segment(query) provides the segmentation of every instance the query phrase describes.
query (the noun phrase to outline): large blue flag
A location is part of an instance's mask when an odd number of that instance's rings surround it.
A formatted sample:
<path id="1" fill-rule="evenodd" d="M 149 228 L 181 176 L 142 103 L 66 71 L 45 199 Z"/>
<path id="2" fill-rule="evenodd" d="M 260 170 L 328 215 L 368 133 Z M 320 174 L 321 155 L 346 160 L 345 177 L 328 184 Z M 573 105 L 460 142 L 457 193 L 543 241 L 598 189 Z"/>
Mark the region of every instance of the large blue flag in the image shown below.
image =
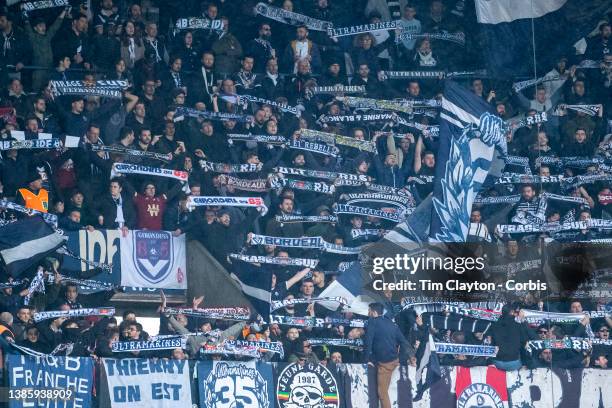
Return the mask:
<path id="1" fill-rule="evenodd" d="M 534 72 L 533 61 L 535 56 L 537 68 L 545 72 L 550 70 L 557 58 L 574 54 L 573 44 L 596 28 L 597 23 L 611 8 L 611 0 L 583 0 L 579 1 L 557 0 L 475 0 L 475 6 L 481 34 L 485 42 L 485 57 L 488 72 L 495 77 L 515 77 L 520 76 L 533 77 Z M 533 46 L 535 42 L 535 53 Z"/>
<path id="2" fill-rule="evenodd" d="M 242 291 L 246 297 L 251 303 L 257 313 L 266 321 L 269 319 L 271 298 L 272 274 L 270 269 L 263 267 L 258 267 L 250 263 L 244 262 L 237 260 L 233 260 L 232 268 L 230 276 L 239 284 Z"/>
<path id="3" fill-rule="evenodd" d="M 7 272 L 13 277 L 18 277 L 26 270 L 42 260 L 50 253 L 65 244 L 65 238 L 48 225 L 41 216 L 33 216 L 31 217 L 26 217 L 16 222 L 10 223 L 0 228 L 0 257 L 6 266 Z"/>
<path id="4" fill-rule="evenodd" d="M 502 119 L 492 114 L 492 106 L 482 98 L 452 81 L 446 81 L 442 102 L 442 109 L 440 115 L 440 144 L 437 156 L 433 196 L 433 206 L 429 236 L 430 242 L 465 242 L 468 234 L 472 204 L 477 193 L 485 181 L 491 167 L 496 147 L 504 154 L 506 153 L 505 125 Z"/>
<path id="5" fill-rule="evenodd" d="M 356 261 L 351 264 L 349 268 L 340 274 L 337 279 L 330 284 L 320 295 L 320 297 L 342 297 L 347 300 L 348 305 L 343 307 L 343 311 L 348 311 L 363 315 L 367 315 L 369 302 L 374 300 L 363 295 L 363 287 L 362 268 L 359 262 Z M 339 307 L 337 302 L 325 302 L 318 302 L 323 306 L 329 309 L 335 310 Z"/>

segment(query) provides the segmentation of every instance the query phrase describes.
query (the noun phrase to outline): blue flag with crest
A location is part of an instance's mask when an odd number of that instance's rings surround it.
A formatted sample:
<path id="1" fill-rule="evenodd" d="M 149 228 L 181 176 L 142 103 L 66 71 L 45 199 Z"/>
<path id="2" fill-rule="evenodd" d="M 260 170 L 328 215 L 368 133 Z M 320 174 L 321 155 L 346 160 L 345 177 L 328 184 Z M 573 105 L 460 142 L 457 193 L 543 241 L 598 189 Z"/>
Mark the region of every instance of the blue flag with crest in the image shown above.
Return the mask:
<path id="1" fill-rule="evenodd" d="M 429 235 L 429 242 L 465 242 L 469 231 L 471 207 L 475 197 L 485 181 L 492 164 L 496 146 L 505 155 L 507 149 L 504 123 L 502 119 L 492 114 L 493 107 L 480 97 L 453 81 L 446 81 L 440 115 L 440 144 L 436 164 L 433 198 L 433 207 Z"/>

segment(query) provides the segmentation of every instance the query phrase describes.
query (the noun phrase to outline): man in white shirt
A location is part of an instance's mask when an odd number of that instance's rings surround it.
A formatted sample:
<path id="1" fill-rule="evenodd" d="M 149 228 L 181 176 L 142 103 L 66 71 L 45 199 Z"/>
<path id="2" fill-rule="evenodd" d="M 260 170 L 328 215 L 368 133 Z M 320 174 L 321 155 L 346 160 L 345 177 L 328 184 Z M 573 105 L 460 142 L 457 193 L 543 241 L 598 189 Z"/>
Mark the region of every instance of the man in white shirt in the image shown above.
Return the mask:
<path id="1" fill-rule="evenodd" d="M 312 71 L 316 73 L 320 72 L 321 66 L 321 61 L 320 52 L 318 46 L 310 40 L 308 38 L 308 28 L 302 25 L 296 28 L 296 39 L 291 41 L 285 50 L 283 57 L 283 63 L 286 70 L 297 74 L 298 61 L 309 61 Z"/>

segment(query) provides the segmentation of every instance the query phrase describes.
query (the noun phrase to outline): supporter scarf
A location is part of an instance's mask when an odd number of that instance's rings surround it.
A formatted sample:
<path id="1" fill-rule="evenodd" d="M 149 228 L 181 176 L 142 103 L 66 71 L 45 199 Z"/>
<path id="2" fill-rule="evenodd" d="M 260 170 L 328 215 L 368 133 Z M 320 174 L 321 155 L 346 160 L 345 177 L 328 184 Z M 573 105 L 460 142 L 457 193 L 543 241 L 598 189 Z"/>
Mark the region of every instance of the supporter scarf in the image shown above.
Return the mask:
<path id="1" fill-rule="evenodd" d="M 371 236 L 376 237 L 382 234 L 380 229 L 354 229 L 354 228 L 350 230 L 351 236 L 352 239 L 356 239 L 366 237 L 367 237 Z M 383 233 L 385 232 L 387 231 L 383 231 Z"/>
<path id="2" fill-rule="evenodd" d="M 575 221 L 567 223 L 548 223 L 537 225 L 530 223 L 525 225 L 499 224 L 497 227 L 501 233 L 524 233 L 553 232 L 578 230 L 595 229 L 612 229 L 612 220 L 598 219 L 590 219 L 585 221 Z"/>
<path id="3" fill-rule="evenodd" d="M 260 350 L 264 350 L 268 352 L 279 354 L 281 359 L 285 358 L 284 357 L 284 349 L 282 343 L 278 341 L 276 342 L 259 341 L 237 340 L 226 340 L 224 344 L 226 348 L 244 349 L 245 348 Z"/>
<path id="4" fill-rule="evenodd" d="M 272 257 L 268 256 L 246 255 L 231 253 L 233 254 L 229 254 L 230 258 L 237 259 L 244 262 L 252 263 L 269 264 L 287 266 L 296 266 L 307 267 L 312 269 L 316 268 L 319 261 L 318 259 L 296 258 Z"/>
<path id="5" fill-rule="evenodd" d="M 407 113 L 411 113 L 412 109 L 412 106 L 395 101 L 387 100 L 380 100 L 369 98 L 345 96 L 339 96 L 335 98 L 340 101 L 345 105 L 352 108 L 363 108 L 379 110 L 384 110 Z"/>
<path id="6" fill-rule="evenodd" d="M 418 304 L 413 304 L 409 306 L 419 315 L 426 313 L 435 313 L 446 312 L 476 319 L 491 321 L 497 321 L 500 316 L 500 312 L 496 312 L 491 310 L 485 310 L 477 308 L 465 307 L 462 305 L 455 305 L 444 303 L 439 303 Z"/>
<path id="7" fill-rule="evenodd" d="M 430 108 L 441 108 L 442 104 L 440 100 L 434 99 L 395 99 L 396 102 L 413 107 Z"/>
<path id="8" fill-rule="evenodd" d="M 223 32 L 223 24 L 222 20 L 212 20 L 204 18 L 194 17 L 187 18 L 181 18 L 177 19 L 175 26 L 175 30 L 211 30 L 215 31 L 219 33 Z"/>
<path id="9" fill-rule="evenodd" d="M 318 178 L 322 179 L 335 180 L 339 179 L 359 181 L 366 182 L 371 179 L 366 175 L 343 173 L 332 172 L 298 168 L 278 167 L 273 168 L 273 172 L 283 174 L 296 175 L 304 177 Z"/>
<path id="10" fill-rule="evenodd" d="M 336 302 L 343 306 L 347 306 L 348 304 L 347 300 L 342 297 L 316 297 L 312 298 L 300 298 L 288 299 L 277 301 L 272 301 L 271 306 L 270 312 L 272 312 L 285 307 L 290 307 L 294 306 L 298 304 L 310 304 L 318 302 Z"/>
<path id="11" fill-rule="evenodd" d="M 576 104 L 574 105 L 560 105 L 555 111 L 555 115 L 560 116 L 559 109 L 568 109 L 586 114 L 590 116 L 596 116 L 599 112 L 601 105 L 590 104 Z"/>
<path id="12" fill-rule="evenodd" d="M 272 245 L 280 247 L 305 248 L 314 249 L 319 249 L 323 247 L 323 238 L 319 236 L 317 237 L 301 237 L 297 238 L 279 237 L 268 236 L 256 234 L 251 234 L 251 245 Z"/>
<path id="13" fill-rule="evenodd" d="M 205 344 L 200 350 L 200 354 L 227 354 L 236 355 L 244 357 L 261 358 L 261 354 L 257 348 L 251 347 L 236 347 L 234 344 L 233 346 L 226 341 L 224 343 L 217 345 Z"/>
<path id="14" fill-rule="evenodd" d="M 0 151 L 10 150 L 25 149 L 56 149 L 62 147 L 60 139 L 37 139 L 33 140 L 15 141 L 10 140 L 0 141 Z"/>
<path id="15" fill-rule="evenodd" d="M 340 115 L 324 115 L 318 119 L 322 123 L 343 123 L 366 122 L 395 121 L 398 116 L 394 113 L 373 113 L 369 114 L 362 114 Z"/>
<path id="16" fill-rule="evenodd" d="M 356 85 L 351 86 L 347 85 L 336 85 L 332 86 L 316 86 L 311 88 L 310 91 L 314 94 L 328 94 L 332 95 L 353 94 L 361 94 L 365 93 L 365 86 L 363 85 L 356 86 Z"/>
<path id="17" fill-rule="evenodd" d="M 305 317 L 284 316 L 276 315 L 271 315 L 271 323 L 301 327 L 308 327 L 323 328 L 329 326 L 336 326 L 341 325 L 353 328 L 364 328 L 366 321 L 359 319 L 355 319 L 327 318 Z"/>
<path id="18" fill-rule="evenodd" d="M 347 201 L 346 204 L 351 205 L 357 203 L 379 203 L 388 206 L 393 206 L 404 212 L 414 209 L 414 207 L 408 207 L 403 204 L 397 202 L 372 198 L 373 199 L 359 199 Z"/>
<path id="19" fill-rule="evenodd" d="M 334 338 L 311 338 L 307 340 L 312 346 L 324 345 L 336 347 L 348 347 L 360 349 L 363 349 L 364 345 L 364 341 L 361 339 L 356 339 Z"/>
<path id="20" fill-rule="evenodd" d="M 407 32 L 405 32 L 396 37 L 395 41 L 397 45 L 398 44 L 405 40 L 409 40 L 423 38 L 453 42 L 462 46 L 465 46 L 465 35 L 462 33 L 457 33 L 455 34 L 439 32 L 441 33 L 426 33 L 418 34 Z"/>
<path id="21" fill-rule="evenodd" d="M 579 186 L 585 184 L 589 184 L 594 183 L 600 181 L 612 181 L 612 175 L 602 174 L 593 174 L 591 175 L 582 175 L 571 177 L 566 178 L 564 181 L 565 185 L 563 187 L 566 189 L 571 189 Z"/>
<path id="22" fill-rule="evenodd" d="M 512 173 L 512 174 L 506 176 L 502 176 L 495 180 L 495 184 L 537 184 L 560 183 L 566 181 L 566 178 L 562 175 L 541 176 L 537 175 L 528 175 Z"/>
<path id="23" fill-rule="evenodd" d="M 109 98 L 121 99 L 122 97 L 123 89 L 127 88 L 129 85 L 127 81 L 115 80 L 104 80 L 96 82 L 94 86 L 89 86 L 83 81 L 50 81 L 50 86 L 52 94 L 57 96 L 62 95 L 91 96 L 99 96 Z"/>
<path id="24" fill-rule="evenodd" d="M 504 162 L 507 164 L 521 166 L 529 166 L 529 159 L 528 157 L 516 156 L 509 155 L 504 158 Z"/>
<path id="25" fill-rule="evenodd" d="M 79 289 L 89 291 L 111 291 L 116 287 L 111 283 L 88 279 L 81 279 L 64 276 L 60 275 L 62 284 L 74 284 L 79 286 Z M 55 283 L 55 275 L 49 275 L 47 279 L 48 284 Z"/>
<path id="26" fill-rule="evenodd" d="M 148 341 L 153 341 L 165 339 L 169 339 L 182 337 L 186 338 L 192 336 L 202 336 L 211 338 L 215 339 L 219 338 L 223 331 L 219 329 L 215 329 L 208 332 L 194 332 L 179 334 L 173 334 L 161 335 L 151 336 Z"/>
<path id="27" fill-rule="evenodd" d="M 548 200 L 548 199 L 557 201 L 568 202 L 583 205 L 588 205 L 588 204 L 585 198 L 581 197 L 566 196 L 557 194 L 544 192 L 540 195 L 540 199 Z"/>
<path id="28" fill-rule="evenodd" d="M 278 190 L 288 186 L 292 189 L 301 190 L 312 191 L 321 193 L 326 194 L 333 194 L 335 191 L 335 186 L 331 185 L 321 182 L 316 182 L 304 180 L 288 179 L 280 177 L 274 177 L 270 179 L 271 187 Z"/>
<path id="29" fill-rule="evenodd" d="M 604 164 L 599 164 L 598 169 L 599 170 L 609 174 L 610 173 L 612 172 L 612 166 L 611 166 Z"/>
<path id="30" fill-rule="evenodd" d="M 427 116 L 434 119 L 438 117 L 438 112 L 435 110 L 423 108 L 414 108 L 410 116 L 411 120 L 415 115 Z M 397 115 L 396 120 L 398 123 L 401 121 L 399 115 L 398 117 Z"/>
<path id="31" fill-rule="evenodd" d="M 200 118 L 206 120 L 227 121 L 232 120 L 241 123 L 246 123 L 252 121 L 252 116 L 248 115 L 229 113 L 222 112 L 218 112 L 202 111 L 190 108 L 182 107 L 177 107 L 173 121 L 178 122 L 184 120 L 185 117 Z"/>
<path id="32" fill-rule="evenodd" d="M 352 137 L 350 137 L 308 129 L 300 129 L 300 135 L 301 139 L 319 141 L 327 144 L 342 145 L 356 148 L 360 150 L 372 153 L 377 153 L 377 149 L 375 143 L 369 141 L 356 139 Z"/>
<path id="33" fill-rule="evenodd" d="M 578 351 L 586 351 L 592 349 L 591 343 L 586 339 L 579 339 L 566 338 L 562 339 L 554 339 L 536 340 L 532 340 L 528 341 L 526 348 L 531 353 L 536 350 L 540 350 L 549 349 L 555 350 L 568 349 Z"/>
<path id="34" fill-rule="evenodd" d="M 595 154 L 603 156 L 605 156 L 606 159 L 610 159 L 610 157 L 612 153 L 612 141 L 607 142 L 599 145 Z M 610 119 L 610 121 L 608 125 L 611 129 L 612 127 L 612 119 Z"/>
<path id="35" fill-rule="evenodd" d="M 24 285 L 27 282 L 23 280 L 15 280 L 11 282 L 8 282 L 0 283 L 0 289 L 4 289 L 13 288 Z"/>
<path id="36" fill-rule="evenodd" d="M 365 185 L 367 190 L 379 193 L 388 194 L 392 194 L 400 196 L 409 197 L 412 199 L 412 195 L 408 191 L 404 189 L 399 189 L 389 186 L 385 185 L 381 185 L 362 181 L 350 180 L 338 179 L 333 183 L 337 186 L 360 186 Z"/>
<path id="37" fill-rule="evenodd" d="M 264 143 L 274 145 L 281 145 L 286 143 L 287 141 L 284 136 L 272 135 L 262 135 L 240 134 L 227 134 L 228 140 L 232 142 L 239 141 L 247 141 L 260 143 Z"/>
<path id="38" fill-rule="evenodd" d="M 61 7 L 69 7 L 70 5 L 69 0 L 40 0 L 36 1 L 23 2 L 21 5 L 21 9 L 25 12 L 28 12 L 50 8 Z"/>
<path id="39" fill-rule="evenodd" d="M 475 333 L 479 332 L 484 333 L 489 329 L 492 323 L 488 321 L 466 318 L 461 318 L 453 315 L 445 316 L 430 314 L 427 322 L 432 327 L 439 330 L 451 330 L 455 331 L 460 330 Z"/>
<path id="40" fill-rule="evenodd" d="M 313 216 L 291 215 L 284 215 L 277 215 L 275 218 L 277 222 L 281 223 L 338 223 L 338 217 L 333 215 L 321 216 Z"/>
<path id="41" fill-rule="evenodd" d="M 537 157 L 535 161 L 537 167 L 542 164 L 551 164 L 565 166 L 584 168 L 594 165 L 599 165 L 604 163 L 604 159 L 596 157 L 561 157 L 559 158 L 548 156 Z"/>
<path id="42" fill-rule="evenodd" d="M 435 181 L 435 176 L 425 175 L 420 175 L 418 176 L 413 176 L 409 178 L 408 182 L 412 184 L 418 184 L 422 185 L 431 184 Z"/>
<path id="43" fill-rule="evenodd" d="M 586 316 L 590 316 L 590 318 L 605 318 L 609 313 L 602 311 L 584 311 L 580 313 L 562 313 L 541 311 L 522 309 L 526 321 L 531 324 L 541 324 L 544 322 L 549 321 L 557 323 L 569 323 L 578 322 Z"/>
<path id="44" fill-rule="evenodd" d="M 473 356 L 495 357 L 497 353 L 495 346 L 481 345 L 461 344 L 434 342 L 436 354 L 450 354 L 457 355 L 457 354 Z"/>
<path id="45" fill-rule="evenodd" d="M 164 154 L 154 152 L 144 151 L 127 148 L 120 146 L 93 145 L 92 143 L 91 148 L 92 151 L 101 151 L 111 153 L 131 156 L 136 157 L 141 157 L 163 161 L 168 162 L 172 160 L 172 153 Z"/>
<path id="46" fill-rule="evenodd" d="M 513 204 L 519 202 L 521 198 L 520 194 L 515 195 L 503 196 L 483 197 L 477 196 L 472 204 L 485 205 L 508 204 Z"/>
<path id="47" fill-rule="evenodd" d="M 435 138 L 439 137 L 439 125 L 424 125 L 417 122 L 409 122 L 402 119 L 398 117 L 398 123 L 406 126 L 412 128 L 419 130 L 425 137 L 430 137 Z M 405 135 L 394 135 L 394 137 L 398 137 L 401 139 L 403 139 Z"/>
<path id="48" fill-rule="evenodd" d="M 247 207 L 262 208 L 262 215 L 266 214 L 268 209 L 261 197 L 233 197 L 199 196 L 189 196 L 187 202 L 187 207 L 190 211 L 199 206 L 224 206 Z"/>
<path id="49" fill-rule="evenodd" d="M 337 157 L 339 152 L 338 148 L 334 146 L 329 146 L 324 144 L 312 143 L 307 141 L 299 140 L 292 140 L 287 146 L 292 149 L 303 150 L 321 154 L 326 156 Z"/>
<path id="50" fill-rule="evenodd" d="M 385 21 L 387 22 L 382 22 L 367 24 L 353 26 L 333 28 L 328 28 L 327 35 L 332 38 L 335 38 L 355 35 L 363 33 L 369 33 L 379 31 L 384 31 L 393 30 L 399 28 L 398 21 Z"/>
<path id="51" fill-rule="evenodd" d="M 523 127 L 536 125 L 544 123 L 548 121 L 547 114 L 546 112 L 540 112 L 533 115 L 529 116 L 519 119 L 510 119 L 505 122 L 508 128 L 512 130 L 513 133 L 518 129 Z"/>
<path id="52" fill-rule="evenodd" d="M 282 112 L 290 113 L 298 117 L 300 116 L 300 112 L 297 107 L 293 107 L 286 104 L 261 98 L 255 96 L 247 95 L 236 95 L 238 104 L 244 104 L 243 100 L 244 101 L 268 105 L 278 109 Z"/>
<path id="53" fill-rule="evenodd" d="M 580 62 L 576 67 L 576 68 L 581 69 L 599 69 L 600 67 L 601 62 L 596 61 L 587 59 Z"/>
<path id="54" fill-rule="evenodd" d="M 366 189 L 376 192 L 387 194 L 394 194 L 399 196 L 403 196 L 412 198 L 412 196 L 407 190 L 403 189 L 398 189 L 391 186 L 375 184 L 374 183 L 366 185 Z"/>
<path id="55" fill-rule="evenodd" d="M 28 292 L 24 298 L 23 305 L 29 305 L 32 296 L 37 292 L 45 294 L 44 274 L 43 273 L 42 268 L 40 268 L 30 284 L 28 288 Z"/>
<path id="56" fill-rule="evenodd" d="M 187 182 L 189 173 L 184 171 L 141 165 L 125 163 L 114 163 L 111 172 L 111 179 L 115 177 L 119 174 L 137 174 L 149 176 L 155 176 L 169 178 L 183 182 Z"/>
<path id="57" fill-rule="evenodd" d="M 351 255 L 358 254 L 362 252 L 362 247 L 346 247 L 327 242 L 324 242 L 322 249 L 323 251 L 333 253 L 347 255 Z"/>
<path id="58" fill-rule="evenodd" d="M 520 271 L 527 271 L 541 267 L 541 259 L 533 259 L 530 260 L 515 262 L 506 263 L 498 265 L 492 265 L 488 266 L 487 271 L 490 273 L 505 273 L 509 275 L 513 275 Z"/>
<path id="59" fill-rule="evenodd" d="M 442 78 L 471 77 L 475 77 L 486 76 L 486 70 L 478 70 L 474 71 L 465 71 L 451 72 L 447 73 L 446 71 L 381 71 L 381 76 L 385 79 L 402 79 L 425 78 L 439 79 Z"/>
<path id="60" fill-rule="evenodd" d="M 352 204 L 358 202 L 366 202 L 370 201 L 383 202 L 390 205 L 400 205 L 406 207 L 411 207 L 415 206 L 415 202 L 413 198 L 409 196 L 398 195 L 394 194 L 372 193 L 349 193 L 340 195 L 340 199 L 347 200 L 347 204 Z"/>
<path id="61" fill-rule="evenodd" d="M 268 183 L 268 179 L 241 179 L 231 176 L 225 175 L 221 175 L 219 178 L 220 182 L 223 184 L 238 190 L 254 192 L 265 192 L 269 190 Z"/>
<path id="62" fill-rule="evenodd" d="M 104 308 L 100 307 L 98 308 L 86 308 L 65 310 L 49 311 L 45 311 L 34 313 L 33 319 L 35 323 L 51 319 L 56 319 L 60 317 L 73 318 L 77 317 L 96 316 L 112 317 L 115 313 L 115 307 L 106 307 Z"/>
<path id="63" fill-rule="evenodd" d="M 138 351 L 172 350 L 176 348 L 186 349 L 186 338 L 179 336 L 175 336 L 172 338 L 167 338 L 148 341 L 117 341 L 111 343 L 111 348 L 113 353 L 123 352 Z"/>
<path id="64" fill-rule="evenodd" d="M 484 309 L 500 313 L 505 303 L 494 301 L 466 302 L 458 301 L 448 298 L 422 296 L 412 297 L 406 297 L 401 300 L 401 305 L 404 310 L 423 304 L 430 304 L 434 303 L 462 307 L 480 309 Z"/>
<path id="65" fill-rule="evenodd" d="M 220 173 L 253 173 L 261 171 L 263 167 L 263 163 L 255 164 L 246 163 L 244 164 L 235 164 L 217 163 L 201 160 L 199 162 L 202 169 L 206 172 L 210 171 Z"/>
<path id="66" fill-rule="evenodd" d="M 607 339 L 607 340 L 596 338 L 590 339 L 590 340 L 593 345 L 599 345 L 612 346 L 612 339 Z"/>
<path id="67" fill-rule="evenodd" d="M 58 223 L 58 219 L 57 215 L 49 213 L 45 213 L 32 209 L 27 208 L 18 204 L 5 200 L 0 200 L 0 208 L 3 208 L 14 211 L 29 215 L 38 215 L 42 217 L 45 222 L 57 228 Z"/>
<path id="68" fill-rule="evenodd" d="M 86 264 L 95 268 L 99 268 L 109 273 L 112 273 L 112 265 L 101 263 L 95 261 L 84 259 L 74 254 L 66 247 L 61 247 L 56 250 L 57 253 L 70 257 Z M 94 282 L 96 281 L 91 281 Z"/>
<path id="69" fill-rule="evenodd" d="M 513 83 L 513 90 L 518 93 L 520 91 L 529 87 L 537 85 L 544 82 L 564 80 L 564 78 L 557 76 L 545 76 L 540 78 L 522 81 Z"/>
<path id="70" fill-rule="evenodd" d="M 295 26 L 304 25 L 311 30 L 322 31 L 327 31 L 334 26 L 332 22 L 320 20 L 301 14 L 279 8 L 278 7 L 270 6 L 260 1 L 254 8 L 255 13 L 282 23 Z"/>
<path id="71" fill-rule="evenodd" d="M 250 312 L 249 308 L 241 307 L 213 308 L 200 308 L 196 309 L 190 308 L 174 308 L 168 307 L 164 309 L 164 314 L 173 315 L 182 314 L 186 316 L 208 319 L 233 320 L 240 321 L 248 321 L 250 317 Z"/>
<path id="72" fill-rule="evenodd" d="M 28 355 L 35 357 L 46 357 L 50 355 L 51 354 L 47 354 L 40 352 L 36 351 L 27 347 L 19 345 L 13 342 L 8 342 L 11 346 L 25 354 Z"/>
<path id="73" fill-rule="evenodd" d="M 346 214 L 368 216 L 384 219 L 394 222 L 399 223 L 402 219 L 401 214 L 386 212 L 388 211 L 379 210 L 365 207 L 361 207 L 344 204 L 334 204 L 334 210 L 336 214 Z"/>

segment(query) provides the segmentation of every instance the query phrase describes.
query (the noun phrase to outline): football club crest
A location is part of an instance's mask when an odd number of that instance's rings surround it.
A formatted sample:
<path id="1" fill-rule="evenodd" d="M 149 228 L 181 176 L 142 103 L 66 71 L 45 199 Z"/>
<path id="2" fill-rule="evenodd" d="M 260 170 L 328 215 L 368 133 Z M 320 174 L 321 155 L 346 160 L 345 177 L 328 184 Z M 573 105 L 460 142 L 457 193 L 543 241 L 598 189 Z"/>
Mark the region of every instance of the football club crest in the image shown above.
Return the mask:
<path id="1" fill-rule="evenodd" d="M 287 366 L 281 373 L 278 380 L 277 391 L 277 397 L 279 408 L 339 408 L 339 395 L 336 381 L 331 372 L 325 367 L 319 364 L 306 363 L 302 365 L 295 363 Z"/>
<path id="2" fill-rule="evenodd" d="M 133 232 L 134 258 L 134 263 L 139 274 L 148 282 L 155 284 L 165 279 L 171 271 L 174 260 L 173 257 L 173 243 L 171 233 L 164 231 L 142 231 L 138 230 Z"/>
<path id="3" fill-rule="evenodd" d="M 484 383 L 474 383 L 464 389 L 457 399 L 457 408 L 505 408 L 501 397 L 493 387 Z"/>

